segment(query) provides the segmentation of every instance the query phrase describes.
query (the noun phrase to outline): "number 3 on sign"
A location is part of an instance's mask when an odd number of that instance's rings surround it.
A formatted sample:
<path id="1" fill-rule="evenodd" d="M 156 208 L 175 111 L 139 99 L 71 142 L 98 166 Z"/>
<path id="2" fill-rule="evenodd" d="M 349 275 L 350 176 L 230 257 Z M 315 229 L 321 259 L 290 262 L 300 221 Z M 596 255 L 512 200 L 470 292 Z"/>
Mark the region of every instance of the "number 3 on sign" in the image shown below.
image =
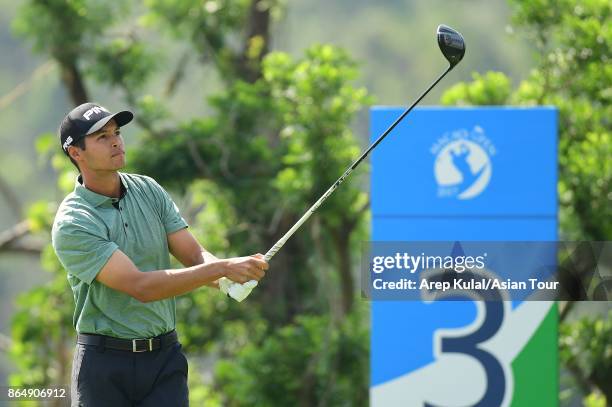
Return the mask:
<path id="1" fill-rule="evenodd" d="M 498 359 L 494 353 L 485 349 L 482 344 L 494 337 L 498 332 L 504 321 L 505 307 L 509 306 L 509 302 L 503 300 L 502 294 L 498 291 L 491 297 L 491 289 L 487 293 L 488 301 L 482 301 L 481 293 L 476 290 L 464 290 L 460 292 L 441 292 L 429 291 L 425 296 L 425 300 L 435 299 L 440 300 L 451 297 L 464 297 L 468 300 L 476 300 L 477 312 L 476 320 L 468 327 L 457 329 L 450 329 L 438 330 L 434 336 L 434 352 L 437 359 L 453 354 L 458 355 L 464 355 L 473 359 L 479 364 L 485 375 L 484 393 L 478 401 L 471 403 L 469 407 L 501 407 L 507 404 L 505 395 L 511 391 L 512 376 L 510 367 Z M 423 407 L 442 407 L 432 403 L 425 402 Z"/>

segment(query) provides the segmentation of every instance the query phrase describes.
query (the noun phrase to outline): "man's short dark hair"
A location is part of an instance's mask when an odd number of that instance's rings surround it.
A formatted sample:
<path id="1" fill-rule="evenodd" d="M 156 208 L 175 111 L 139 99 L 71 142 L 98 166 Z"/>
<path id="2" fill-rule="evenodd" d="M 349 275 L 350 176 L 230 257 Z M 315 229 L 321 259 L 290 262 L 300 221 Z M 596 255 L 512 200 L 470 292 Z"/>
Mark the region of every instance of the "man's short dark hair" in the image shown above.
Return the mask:
<path id="1" fill-rule="evenodd" d="M 82 150 L 86 150 L 86 148 L 85 137 L 79 139 L 72 144 L 72 146 L 76 147 Z M 77 169 L 80 173 L 80 169 L 76 161 L 69 155 L 68 156 L 69 158 L 72 163 Z"/>

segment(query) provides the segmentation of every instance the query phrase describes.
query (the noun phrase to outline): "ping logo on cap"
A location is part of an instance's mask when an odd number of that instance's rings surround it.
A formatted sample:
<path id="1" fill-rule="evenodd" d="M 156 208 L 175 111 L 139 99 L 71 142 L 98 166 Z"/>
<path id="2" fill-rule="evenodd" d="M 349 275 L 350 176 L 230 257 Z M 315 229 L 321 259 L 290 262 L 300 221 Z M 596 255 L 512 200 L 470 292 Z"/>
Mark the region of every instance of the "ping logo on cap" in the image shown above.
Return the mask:
<path id="1" fill-rule="evenodd" d="M 68 136 L 63 145 L 63 149 L 66 150 L 69 145 L 73 142 L 73 138 L 70 136 Z"/>
<path id="2" fill-rule="evenodd" d="M 94 106 L 86 111 L 83 115 L 83 116 L 86 120 L 90 120 L 92 115 L 94 114 L 98 114 L 102 112 L 107 112 L 109 111 L 104 108 L 99 106 Z"/>

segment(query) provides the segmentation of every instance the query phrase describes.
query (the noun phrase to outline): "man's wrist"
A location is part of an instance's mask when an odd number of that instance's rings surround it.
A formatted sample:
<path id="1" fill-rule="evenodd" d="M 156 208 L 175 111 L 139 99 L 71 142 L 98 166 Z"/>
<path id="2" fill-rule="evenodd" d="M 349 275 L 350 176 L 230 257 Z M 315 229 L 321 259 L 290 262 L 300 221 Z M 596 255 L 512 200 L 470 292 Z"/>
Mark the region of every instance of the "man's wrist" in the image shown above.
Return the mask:
<path id="1" fill-rule="evenodd" d="M 229 262 L 225 259 L 218 259 L 213 262 L 213 263 L 216 267 L 216 273 L 217 271 L 218 278 L 227 277 L 228 270 L 228 266 Z"/>

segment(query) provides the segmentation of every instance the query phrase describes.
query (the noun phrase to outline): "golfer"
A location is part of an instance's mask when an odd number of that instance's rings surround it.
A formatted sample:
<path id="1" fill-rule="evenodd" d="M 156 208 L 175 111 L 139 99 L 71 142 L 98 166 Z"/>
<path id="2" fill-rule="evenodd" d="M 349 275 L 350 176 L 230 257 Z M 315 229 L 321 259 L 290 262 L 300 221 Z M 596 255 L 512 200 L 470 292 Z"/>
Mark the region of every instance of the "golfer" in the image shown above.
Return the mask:
<path id="1" fill-rule="evenodd" d="M 72 110 L 62 121 L 59 131 L 60 143 L 64 152 L 80 172 L 73 192 L 66 197 L 57 211 L 52 230 L 52 241 L 55 252 L 67 272 L 67 277 L 73 292 L 76 306 L 73 321 L 77 334 L 77 344 L 72 367 L 71 394 L 73 406 L 188 406 L 187 363 L 176 333 L 175 297 L 203 286 L 218 287 L 217 280 L 223 277 L 241 283 L 262 278 L 268 266 L 260 254 L 238 258 L 218 259 L 202 247 L 188 230 L 188 226 L 167 192 L 150 177 L 119 172 L 125 164 L 124 143 L 119 129 L 134 118 L 129 110 L 113 114 L 99 104 L 85 103 Z M 170 253 L 186 268 L 170 269 Z"/>

